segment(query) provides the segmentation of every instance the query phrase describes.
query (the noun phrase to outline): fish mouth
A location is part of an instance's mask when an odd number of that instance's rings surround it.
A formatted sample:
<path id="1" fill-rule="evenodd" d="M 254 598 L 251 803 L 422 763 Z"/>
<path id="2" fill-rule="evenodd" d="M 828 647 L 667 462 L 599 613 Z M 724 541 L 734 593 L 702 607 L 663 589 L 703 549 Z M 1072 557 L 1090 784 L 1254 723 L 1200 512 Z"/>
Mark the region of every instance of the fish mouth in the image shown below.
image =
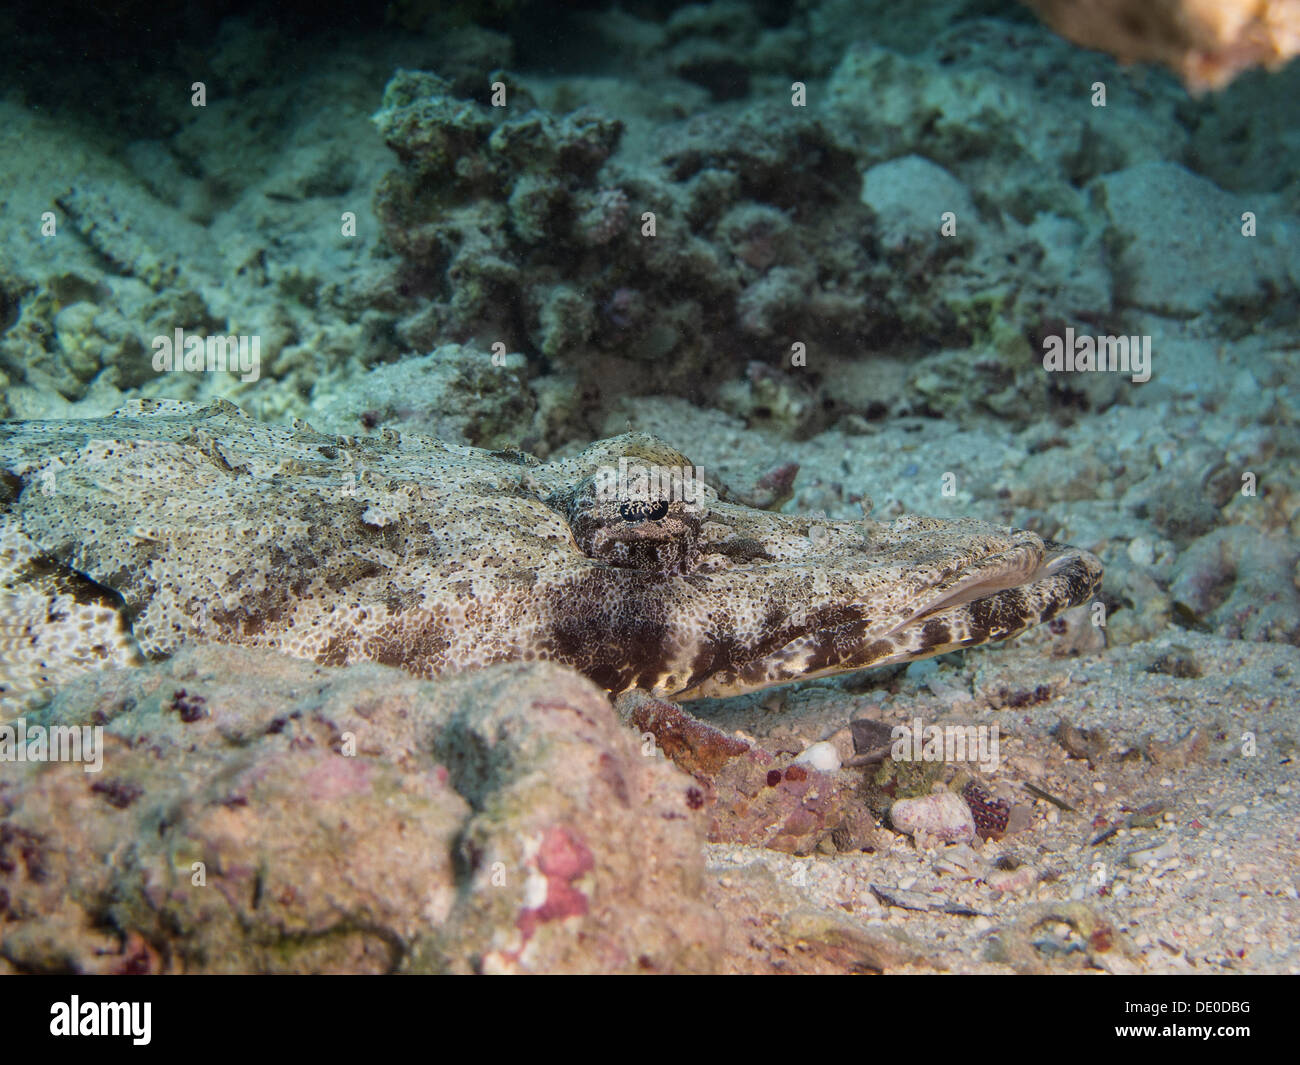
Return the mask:
<path id="1" fill-rule="evenodd" d="M 1101 561 L 1085 550 L 1016 531 L 1024 539 L 930 588 L 912 611 L 894 623 L 879 624 L 865 619 L 807 630 L 774 651 L 758 656 L 723 675 L 708 678 L 675 697 L 682 699 L 729 695 L 879 666 L 904 663 L 1012 637 L 1094 597 L 1103 573 Z"/>

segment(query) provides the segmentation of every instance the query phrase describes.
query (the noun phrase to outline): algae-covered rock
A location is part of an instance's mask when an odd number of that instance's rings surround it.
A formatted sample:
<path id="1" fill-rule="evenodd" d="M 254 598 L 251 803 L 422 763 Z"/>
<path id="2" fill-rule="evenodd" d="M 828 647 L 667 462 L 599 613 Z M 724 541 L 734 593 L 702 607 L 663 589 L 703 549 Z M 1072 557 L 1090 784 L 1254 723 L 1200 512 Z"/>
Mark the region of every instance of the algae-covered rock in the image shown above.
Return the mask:
<path id="1" fill-rule="evenodd" d="M 1246 526 L 1234 525 L 1214 530 L 1190 544 L 1175 563 L 1169 593 L 1176 606 L 1181 605 L 1183 615 L 1213 627 L 1219 634 L 1238 639 L 1283 641 L 1300 644 L 1300 593 L 1293 578 L 1300 555 L 1300 547 L 1289 537 L 1280 533 L 1268 534 Z"/>
<path id="2" fill-rule="evenodd" d="M 943 168 L 918 155 L 910 155 L 871 167 L 863 176 L 862 200 L 877 214 L 877 227 L 885 248 L 899 248 L 909 242 L 917 242 L 928 236 L 932 242 L 937 239 L 946 214 L 951 214 L 959 237 L 972 231 L 979 216 L 965 186 Z M 966 237 L 961 243 L 970 243 Z"/>
<path id="3" fill-rule="evenodd" d="M 413 357 L 318 385 L 314 398 L 314 416 L 324 430 L 355 436 L 382 428 L 423 433 L 450 442 L 493 448 L 519 443 L 529 437 L 537 402 L 524 377 L 525 361 L 517 352 L 496 354 L 467 345 L 448 344 L 424 356 Z"/>
<path id="4" fill-rule="evenodd" d="M 1173 162 L 1149 162 L 1099 178 L 1096 186 L 1109 222 L 1109 237 L 1116 264 L 1118 294 L 1122 302 L 1173 317 L 1188 317 L 1212 311 L 1239 313 L 1264 308 L 1280 293 L 1293 287 L 1286 257 L 1267 226 L 1258 236 L 1247 232 L 1243 200 Z"/>
<path id="5" fill-rule="evenodd" d="M 25 727 L 90 726 L 102 730 L 100 772 L 78 762 L 7 764 L 0 790 L 0 971 L 284 972 L 491 971 L 599 972 L 708 969 L 719 933 L 703 894 L 700 830 L 686 798 L 688 780 L 662 760 L 643 757 L 635 736 L 621 728 L 603 695 L 575 673 L 543 664 L 492 670 L 450 684 L 419 682 L 386 667 L 331 670 L 261 652 L 196 647 L 161 665 L 94 676 L 67 689 Z"/>

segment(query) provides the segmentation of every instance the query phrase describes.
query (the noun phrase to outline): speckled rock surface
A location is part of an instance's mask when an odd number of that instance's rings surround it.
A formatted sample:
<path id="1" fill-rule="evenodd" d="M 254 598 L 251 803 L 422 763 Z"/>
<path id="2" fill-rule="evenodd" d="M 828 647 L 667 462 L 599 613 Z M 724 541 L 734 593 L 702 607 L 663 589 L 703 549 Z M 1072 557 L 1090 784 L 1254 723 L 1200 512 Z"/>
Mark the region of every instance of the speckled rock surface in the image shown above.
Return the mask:
<path id="1" fill-rule="evenodd" d="M 687 802 L 688 779 L 642 750 L 591 684 L 556 666 L 508 668 L 450 684 L 421 683 L 385 667 L 333 671 L 268 653 L 210 647 L 184 653 L 163 666 L 99 675 L 68 689 L 38 719 L 43 726 L 99 724 L 103 730 L 103 769 L 91 775 L 79 763 L 7 765 L 0 781 L 0 968 L 22 972 L 699 971 L 716 965 L 720 943 L 712 910 L 703 899 L 700 821 Z"/>
<path id="2" fill-rule="evenodd" d="M 381 426 L 400 432 L 418 432 L 450 443 L 500 449 L 536 438 L 534 420 L 539 404 L 525 382 L 525 360 L 517 353 L 499 354 L 462 345 L 444 345 L 427 355 L 380 366 L 349 378 L 347 385 L 327 393 L 313 413 L 313 423 L 324 431 L 345 435 L 362 435 Z"/>
<path id="3" fill-rule="evenodd" d="M 1293 275 L 1300 261 L 1294 248 L 1292 227 L 1267 226 L 1262 237 L 1245 231 L 1252 202 L 1227 193 L 1173 162 L 1146 163 L 1110 174 L 1097 180 L 1097 188 L 1107 214 L 1122 302 L 1172 317 L 1184 317 L 1226 309 L 1230 314 L 1262 309 L 1272 300 L 1295 300 Z"/>

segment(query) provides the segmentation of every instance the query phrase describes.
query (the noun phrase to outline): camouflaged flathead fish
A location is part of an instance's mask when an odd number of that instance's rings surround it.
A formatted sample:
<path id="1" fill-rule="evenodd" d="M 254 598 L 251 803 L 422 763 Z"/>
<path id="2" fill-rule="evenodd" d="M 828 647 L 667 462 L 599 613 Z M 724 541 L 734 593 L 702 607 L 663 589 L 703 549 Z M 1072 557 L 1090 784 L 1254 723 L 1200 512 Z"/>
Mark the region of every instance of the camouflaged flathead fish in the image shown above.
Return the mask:
<path id="1" fill-rule="evenodd" d="M 680 453 L 650 435 L 632 433 L 596 443 L 574 458 L 544 463 L 520 452 L 490 452 L 414 436 L 344 437 L 260 424 L 225 402 L 202 408 L 175 401 L 143 400 L 101 420 L 8 423 L 0 428 L 0 682 L 10 711 L 82 671 L 168 655 L 186 640 L 264 647 L 331 666 L 371 660 L 430 677 L 508 661 L 549 659 L 570 665 L 613 693 L 636 687 L 680 699 L 719 696 L 932 655 L 1010 637 L 1094 596 L 1102 571 L 1095 556 L 1024 531 L 968 520 L 838 521 L 772 513 L 722 501 L 707 484 L 680 493 L 671 478 L 630 490 L 609 480 L 611 469 L 680 470 L 691 465 Z"/>

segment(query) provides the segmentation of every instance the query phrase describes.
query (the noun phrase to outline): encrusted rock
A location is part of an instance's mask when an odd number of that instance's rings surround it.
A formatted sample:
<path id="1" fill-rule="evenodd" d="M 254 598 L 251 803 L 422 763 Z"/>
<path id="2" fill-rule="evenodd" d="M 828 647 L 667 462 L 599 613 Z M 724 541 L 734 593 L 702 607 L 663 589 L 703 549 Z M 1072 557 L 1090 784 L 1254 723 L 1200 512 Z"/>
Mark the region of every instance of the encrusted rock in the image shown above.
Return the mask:
<path id="1" fill-rule="evenodd" d="M 102 773 L 73 762 L 7 764 L 0 788 L 0 971 L 332 972 L 469 971 L 599 972 L 709 969 L 716 964 L 717 917 L 703 899 L 701 828 L 688 798 L 691 781 L 661 759 L 646 758 L 595 686 L 568 670 L 541 664 L 493 669 L 450 682 L 421 682 L 385 666 L 327 669 L 259 650 L 189 648 L 162 665 L 92 675 L 67 688 L 29 725 L 102 725 Z M 176 712 L 201 700 L 206 714 Z"/>

